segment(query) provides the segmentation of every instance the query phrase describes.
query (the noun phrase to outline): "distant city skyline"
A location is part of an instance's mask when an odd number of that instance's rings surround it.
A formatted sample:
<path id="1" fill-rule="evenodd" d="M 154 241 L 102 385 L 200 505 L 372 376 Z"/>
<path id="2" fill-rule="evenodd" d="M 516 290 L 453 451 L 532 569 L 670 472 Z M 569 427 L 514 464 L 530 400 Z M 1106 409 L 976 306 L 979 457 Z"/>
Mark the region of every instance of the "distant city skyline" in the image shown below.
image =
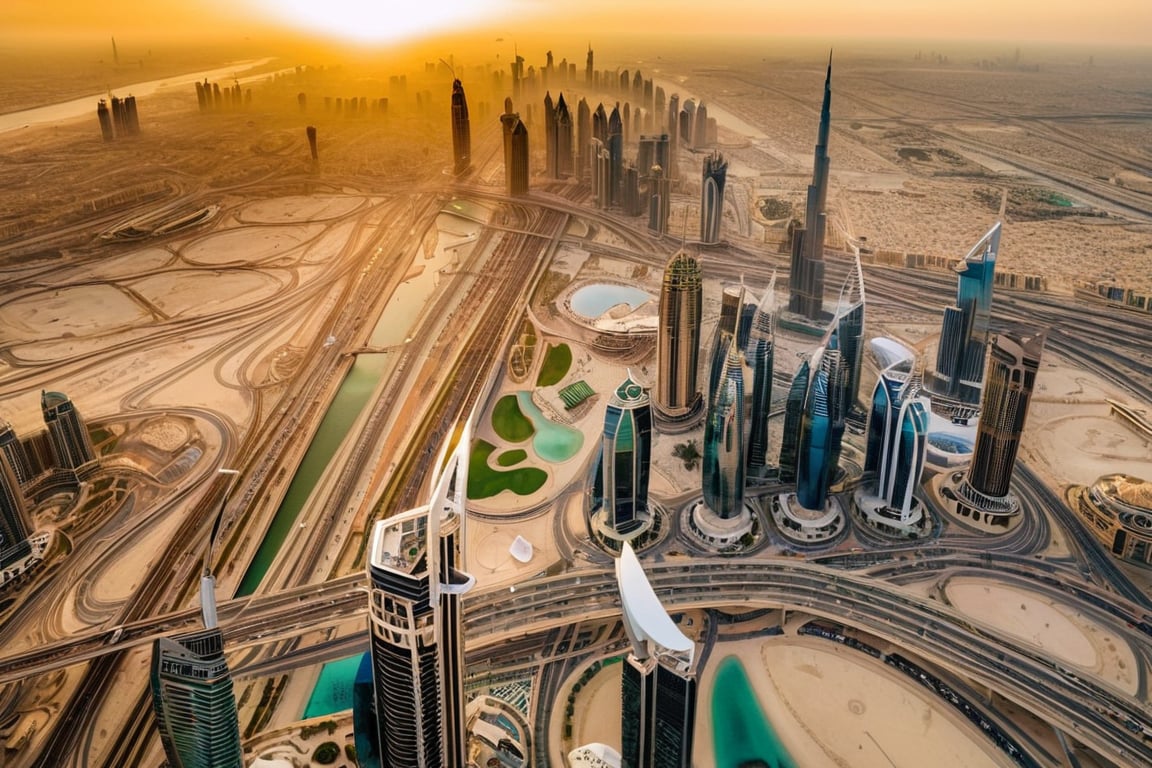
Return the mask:
<path id="1" fill-rule="evenodd" d="M 686 0 L 637 0 L 622 7 L 607 0 L 596 0 L 561 8 L 535 0 L 446 0 L 433 4 L 409 4 L 401 9 L 357 0 L 333 0 L 320 4 L 299 0 L 185 0 L 178 4 L 142 4 L 135 0 L 111 0 L 97 5 L 71 0 L 46 6 L 29 0 L 10 0 L 0 12 L 0 29 L 9 32 L 10 40 L 0 31 L 0 44 L 12 44 L 29 34 L 150 34 L 167 39 L 203 33 L 213 39 L 279 31 L 367 45 L 418 40 L 472 30 L 519 36 L 550 27 L 572 34 L 595 33 L 612 37 L 642 29 L 644 34 L 762 35 L 766 38 L 819 37 L 825 40 L 883 38 L 934 40 L 994 40 L 1023 44 L 1038 42 L 1109 43 L 1148 47 L 1147 29 L 1152 28 L 1152 6 L 1142 0 L 1101 0 L 1087 14 L 1082 4 L 1059 2 L 973 0 L 961 6 L 891 0 L 862 5 L 846 0 L 818 0 L 802 7 L 787 3 L 726 0 L 710 4 L 705 14 Z"/>

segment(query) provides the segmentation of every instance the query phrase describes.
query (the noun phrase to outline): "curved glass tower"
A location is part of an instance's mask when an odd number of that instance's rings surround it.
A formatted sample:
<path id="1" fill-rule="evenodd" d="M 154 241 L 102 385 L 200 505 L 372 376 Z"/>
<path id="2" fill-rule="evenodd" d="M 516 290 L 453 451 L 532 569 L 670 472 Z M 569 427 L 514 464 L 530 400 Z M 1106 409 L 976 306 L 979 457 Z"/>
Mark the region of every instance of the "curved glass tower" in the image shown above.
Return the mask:
<path id="1" fill-rule="evenodd" d="M 902 522 L 909 522 L 913 508 L 913 495 L 922 474 L 926 453 L 929 416 L 925 401 L 918 397 L 919 390 L 910 377 L 909 365 L 905 363 L 890 368 L 881 373 L 873 392 L 868 430 L 865 471 L 875 473 L 873 495 L 883 500 L 887 508 L 898 511 Z"/>
<path id="2" fill-rule="evenodd" d="M 743 363 L 734 335 L 728 342 L 728 351 L 719 384 L 711 399 L 705 425 L 702 473 L 704 504 L 721 519 L 731 519 L 739 516 L 743 509 L 744 478 L 744 397 Z"/>
<path id="3" fill-rule="evenodd" d="M 801 427 L 803 419 L 805 398 L 808 390 L 811 367 L 810 360 L 804 360 L 795 374 L 787 396 L 779 462 L 780 468 L 779 476 L 781 481 L 790 483 L 796 480 L 797 466 Z"/>
<path id="4" fill-rule="evenodd" d="M 771 408 L 774 353 L 774 330 L 776 306 L 775 289 L 776 274 L 774 273 L 756 310 L 749 336 L 747 358 L 753 370 L 753 389 L 748 451 L 748 467 L 750 474 L 763 469 L 767 464 L 769 444 L 768 416 Z"/>
<path id="5" fill-rule="evenodd" d="M 618 534 L 629 534 L 641 527 L 648 515 L 648 488 L 651 447 L 651 417 L 648 393 L 629 376 L 616 390 L 609 401 L 605 416 L 598 482 L 603 494 L 603 505 L 608 514 L 609 525 Z"/>
<path id="6" fill-rule="evenodd" d="M 444 465 L 429 504 L 376 522 L 369 547 L 368 577 L 371 597 L 369 627 L 380 750 L 388 765 L 402 765 L 417 768 L 462 768 L 466 765 L 463 678 L 463 649 L 461 597 L 476 582 L 464 569 L 460 544 L 463 535 L 468 454 L 471 441 L 471 424 L 466 424 L 456 449 L 445 465 L 438 456 L 433 466 Z"/>
<path id="7" fill-rule="evenodd" d="M 841 441 L 844 430 L 844 415 L 841 409 L 842 389 L 845 385 L 846 375 L 834 330 L 825 348 L 818 350 L 814 356 L 814 373 L 806 396 L 800 431 L 796 469 L 796 492 L 798 501 L 805 509 L 822 510 L 826 506 L 828 492 L 838 461 Z"/>
<path id="8" fill-rule="evenodd" d="M 218 628 L 213 627 L 168 639 L 163 637 L 154 640 L 151 673 L 151 687 L 156 720 L 168 762 L 175 768 L 239 768 L 243 765 L 233 684 L 223 651 L 222 633 Z"/>
<path id="9" fill-rule="evenodd" d="M 989 335 L 995 265 L 1000 241 L 1001 223 L 997 222 L 976 244 L 955 268 L 958 275 L 956 304 L 945 309 L 938 348 L 935 371 L 928 381 L 928 388 L 933 396 L 933 408 L 941 414 L 966 419 L 975 414 L 980 403 L 980 391 L 984 376 L 984 364 Z"/>
<path id="10" fill-rule="evenodd" d="M 719 152 L 714 152 L 704 159 L 702 171 L 701 204 L 700 237 L 701 242 L 707 244 L 719 243 L 723 209 L 724 189 L 728 164 Z"/>

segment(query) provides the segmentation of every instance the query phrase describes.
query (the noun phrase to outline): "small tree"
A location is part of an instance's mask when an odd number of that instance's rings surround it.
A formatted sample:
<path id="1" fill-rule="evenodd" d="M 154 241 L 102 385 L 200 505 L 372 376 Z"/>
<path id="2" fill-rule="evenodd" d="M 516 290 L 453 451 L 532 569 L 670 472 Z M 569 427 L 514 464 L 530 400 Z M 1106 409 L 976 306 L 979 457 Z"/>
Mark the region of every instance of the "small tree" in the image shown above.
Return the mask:
<path id="1" fill-rule="evenodd" d="M 312 761 L 321 765 L 330 765 L 336 762 L 340 755 L 340 748 L 335 742 L 329 741 L 321 744 L 317 747 L 312 756 Z"/>
<path id="2" fill-rule="evenodd" d="M 693 470 L 698 467 L 701 456 L 695 439 L 681 444 L 675 445 L 672 452 L 674 456 L 682 461 L 686 470 Z"/>

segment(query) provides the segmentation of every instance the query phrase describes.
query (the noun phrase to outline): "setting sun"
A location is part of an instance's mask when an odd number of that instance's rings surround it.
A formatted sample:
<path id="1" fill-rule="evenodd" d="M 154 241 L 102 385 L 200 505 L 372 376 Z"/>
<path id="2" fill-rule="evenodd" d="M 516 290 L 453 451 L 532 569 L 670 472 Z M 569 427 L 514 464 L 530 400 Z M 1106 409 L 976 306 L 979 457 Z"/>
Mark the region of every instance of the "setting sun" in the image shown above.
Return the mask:
<path id="1" fill-rule="evenodd" d="M 388 4 L 363 0 L 327 0 L 321 3 L 310 0 L 255 0 L 272 17 L 309 32 L 364 43 L 390 42 L 464 28 L 478 23 L 498 21 L 502 17 L 509 17 L 523 10 L 515 0 L 491 0 L 481 3 L 470 0 L 440 0 L 434 3 Z"/>

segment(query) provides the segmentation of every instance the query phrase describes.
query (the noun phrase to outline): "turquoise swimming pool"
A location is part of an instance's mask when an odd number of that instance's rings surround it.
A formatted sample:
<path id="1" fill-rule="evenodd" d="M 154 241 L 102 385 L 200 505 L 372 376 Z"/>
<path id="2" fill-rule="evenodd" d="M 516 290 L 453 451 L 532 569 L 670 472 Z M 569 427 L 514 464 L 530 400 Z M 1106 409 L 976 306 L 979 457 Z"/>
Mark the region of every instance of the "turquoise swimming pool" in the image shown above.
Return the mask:
<path id="1" fill-rule="evenodd" d="M 539 457 L 551 463 L 561 463 L 575 456 L 582 447 L 584 439 L 583 433 L 566 425 L 555 423 L 548 419 L 532 401 L 530 392 L 525 391 L 516 392 L 517 401 L 522 413 L 532 422 L 535 432 L 532 441 L 533 448 Z"/>
<path id="2" fill-rule="evenodd" d="M 798 768 L 792 759 L 767 720 L 740 659 L 731 654 L 720 662 L 716 674 L 711 703 L 714 754 L 717 768 Z"/>

